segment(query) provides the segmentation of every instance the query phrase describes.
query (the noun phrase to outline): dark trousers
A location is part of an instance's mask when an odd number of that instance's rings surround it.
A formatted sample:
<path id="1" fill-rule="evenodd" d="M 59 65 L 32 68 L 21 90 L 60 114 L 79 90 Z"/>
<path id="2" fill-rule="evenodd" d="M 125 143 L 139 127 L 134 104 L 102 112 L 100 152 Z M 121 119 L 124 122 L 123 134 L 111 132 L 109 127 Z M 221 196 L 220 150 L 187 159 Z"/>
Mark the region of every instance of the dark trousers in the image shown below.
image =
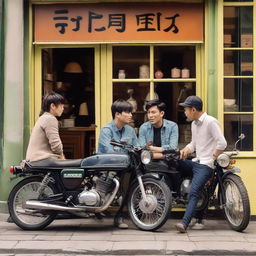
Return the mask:
<path id="1" fill-rule="evenodd" d="M 185 226 L 186 227 L 188 226 L 195 212 L 196 207 L 199 197 L 201 191 L 208 180 L 212 177 L 213 169 L 205 165 L 194 162 L 190 160 L 183 160 L 181 161 L 180 162 L 180 169 L 185 171 L 190 170 L 192 171 L 193 175 L 192 181 L 190 189 L 188 205 L 187 206 L 186 211 L 183 217 L 182 222 Z M 201 215 L 203 214 L 202 212 Z"/>

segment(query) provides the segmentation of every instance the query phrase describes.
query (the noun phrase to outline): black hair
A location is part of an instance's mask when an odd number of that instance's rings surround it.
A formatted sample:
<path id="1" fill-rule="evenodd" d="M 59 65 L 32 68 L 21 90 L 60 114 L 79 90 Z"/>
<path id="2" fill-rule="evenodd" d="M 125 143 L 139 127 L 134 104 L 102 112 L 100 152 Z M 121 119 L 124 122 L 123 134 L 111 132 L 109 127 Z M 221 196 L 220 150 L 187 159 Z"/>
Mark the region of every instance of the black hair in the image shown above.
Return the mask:
<path id="1" fill-rule="evenodd" d="M 50 112 L 50 108 L 51 104 L 55 104 L 53 105 L 58 106 L 60 104 L 64 104 L 65 100 L 63 96 L 57 93 L 52 92 L 47 94 L 46 94 L 43 99 L 41 113 L 40 111 L 40 116 L 45 112 Z"/>
<path id="2" fill-rule="evenodd" d="M 114 102 L 113 103 L 111 107 L 111 110 L 113 119 L 115 118 L 115 114 L 117 113 L 128 112 L 132 112 L 133 107 L 132 106 L 130 103 L 122 99 L 119 99 Z"/>
<path id="3" fill-rule="evenodd" d="M 152 107 L 154 106 L 158 106 L 156 107 L 160 110 L 158 111 L 165 111 L 166 107 L 166 104 L 165 103 L 158 100 L 159 99 L 154 99 L 152 100 L 151 100 L 147 102 L 145 107 L 147 111 Z"/>

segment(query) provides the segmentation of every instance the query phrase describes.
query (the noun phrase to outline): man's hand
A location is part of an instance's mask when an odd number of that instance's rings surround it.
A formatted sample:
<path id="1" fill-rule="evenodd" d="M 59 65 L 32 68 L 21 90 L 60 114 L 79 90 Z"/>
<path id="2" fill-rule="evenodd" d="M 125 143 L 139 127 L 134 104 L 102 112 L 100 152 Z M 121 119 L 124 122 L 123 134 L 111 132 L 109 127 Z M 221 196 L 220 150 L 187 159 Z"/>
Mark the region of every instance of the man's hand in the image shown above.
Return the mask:
<path id="1" fill-rule="evenodd" d="M 190 149 L 187 147 L 186 147 L 181 150 L 180 151 L 180 159 L 186 159 L 190 153 L 192 153 Z"/>
<path id="2" fill-rule="evenodd" d="M 66 160 L 65 156 L 66 155 L 62 154 L 59 159 L 60 160 Z"/>

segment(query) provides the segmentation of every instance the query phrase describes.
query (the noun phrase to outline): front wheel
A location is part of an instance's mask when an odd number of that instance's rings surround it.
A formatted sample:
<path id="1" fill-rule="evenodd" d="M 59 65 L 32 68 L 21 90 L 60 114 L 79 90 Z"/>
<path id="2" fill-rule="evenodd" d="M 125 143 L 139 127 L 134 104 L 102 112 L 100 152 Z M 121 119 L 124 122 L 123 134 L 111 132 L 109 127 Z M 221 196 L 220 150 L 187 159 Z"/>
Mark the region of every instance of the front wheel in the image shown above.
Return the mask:
<path id="1" fill-rule="evenodd" d="M 37 191 L 41 184 L 42 178 L 38 177 L 31 177 L 33 178 L 28 178 L 18 183 L 13 189 L 10 194 L 8 202 L 9 212 L 12 219 L 16 225 L 25 230 L 37 230 L 42 229 L 51 223 L 55 218 L 57 213 L 53 211 L 43 211 L 30 209 L 26 208 L 25 203 L 28 200 L 38 199 L 39 195 Z M 54 194 L 54 187 L 48 184 L 40 196 L 39 200 L 45 198 L 46 198 L 50 195 Z"/>
<path id="2" fill-rule="evenodd" d="M 242 231 L 248 226 L 250 217 L 250 207 L 248 194 L 243 182 L 239 176 L 232 174 L 230 174 L 225 177 L 223 181 L 223 185 L 226 201 L 225 205 L 224 206 L 224 210 L 225 216 L 229 224 L 233 230 L 241 232 Z"/>
<path id="3" fill-rule="evenodd" d="M 167 185 L 163 181 L 157 180 L 153 178 L 146 178 L 142 180 L 145 189 L 147 201 L 142 198 L 142 194 L 138 183 L 135 183 L 131 188 L 128 203 L 128 208 L 130 216 L 133 222 L 139 229 L 149 231 L 153 231 L 159 229 L 163 225 L 164 225 L 168 218 L 169 212 L 171 209 L 171 204 L 172 200 L 171 196 L 171 192 Z"/>

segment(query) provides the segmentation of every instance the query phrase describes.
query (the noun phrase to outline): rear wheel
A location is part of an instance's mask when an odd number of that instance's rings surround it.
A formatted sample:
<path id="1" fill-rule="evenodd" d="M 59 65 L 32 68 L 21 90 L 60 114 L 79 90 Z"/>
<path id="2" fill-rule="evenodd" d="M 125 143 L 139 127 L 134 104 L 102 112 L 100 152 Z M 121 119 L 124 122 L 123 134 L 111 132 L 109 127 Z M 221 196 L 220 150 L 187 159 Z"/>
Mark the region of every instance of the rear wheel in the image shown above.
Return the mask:
<path id="1" fill-rule="evenodd" d="M 243 182 L 239 176 L 233 174 L 229 174 L 231 175 L 226 176 L 223 181 L 224 192 L 225 194 L 226 202 L 224 206 L 224 210 L 225 216 L 230 225 L 232 229 L 238 231 L 242 231 L 248 226 L 250 217 L 250 207 L 248 194 Z"/>
<path id="2" fill-rule="evenodd" d="M 55 190 L 54 187 L 48 184 L 42 193 L 39 198 L 38 189 L 40 187 L 42 179 L 41 177 L 33 177 L 24 180 L 19 183 L 15 186 L 11 192 L 9 197 L 8 204 L 10 215 L 15 224 L 21 228 L 25 230 L 37 230 L 42 229 L 51 223 L 55 219 L 57 212 L 53 211 L 47 211 L 35 210 L 26 208 L 25 204 L 27 200 L 37 199 L 41 199 L 46 198 L 50 195 L 54 194 Z"/>
<path id="3" fill-rule="evenodd" d="M 170 190 L 166 184 L 162 181 L 157 180 L 152 178 L 146 178 L 142 180 L 145 189 L 147 201 L 142 198 L 142 194 L 138 183 L 136 183 L 131 187 L 128 203 L 128 208 L 130 216 L 133 222 L 138 228 L 142 230 L 153 231 L 159 229 L 163 225 L 164 225 L 168 218 L 169 212 L 171 209 L 171 194 Z"/>

